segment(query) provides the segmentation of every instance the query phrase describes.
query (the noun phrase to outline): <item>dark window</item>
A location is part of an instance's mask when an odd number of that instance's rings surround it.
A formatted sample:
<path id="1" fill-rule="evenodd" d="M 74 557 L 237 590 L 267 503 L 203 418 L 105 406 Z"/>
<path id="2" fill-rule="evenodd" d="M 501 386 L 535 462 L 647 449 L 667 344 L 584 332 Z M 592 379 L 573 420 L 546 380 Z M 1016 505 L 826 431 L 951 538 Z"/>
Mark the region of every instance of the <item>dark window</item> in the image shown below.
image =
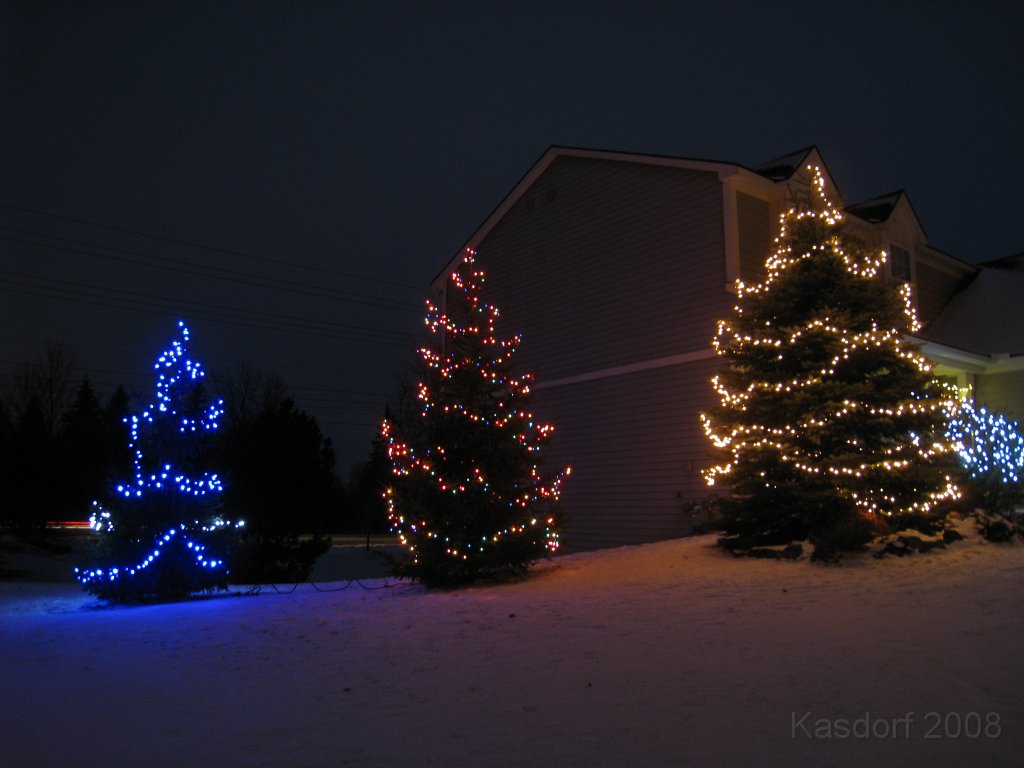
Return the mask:
<path id="1" fill-rule="evenodd" d="M 895 244 L 891 244 L 890 251 L 890 267 L 892 276 L 905 282 L 910 282 L 912 278 L 911 258 L 910 251 Z"/>

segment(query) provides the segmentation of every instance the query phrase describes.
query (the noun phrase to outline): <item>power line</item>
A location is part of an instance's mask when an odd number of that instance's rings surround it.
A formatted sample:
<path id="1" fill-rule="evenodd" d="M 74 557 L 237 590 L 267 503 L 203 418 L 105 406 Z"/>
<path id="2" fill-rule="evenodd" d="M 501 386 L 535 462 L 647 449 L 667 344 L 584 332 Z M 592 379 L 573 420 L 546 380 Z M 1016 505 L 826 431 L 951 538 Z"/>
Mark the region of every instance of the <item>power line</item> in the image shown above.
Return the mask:
<path id="1" fill-rule="evenodd" d="M 95 298 L 81 298 L 82 294 L 71 289 L 53 288 L 43 288 L 30 284 L 19 284 L 23 290 L 0 286 L 0 291 L 17 294 L 44 297 L 117 309 L 126 309 L 171 317 L 176 314 L 169 308 L 159 308 L 145 302 L 129 299 L 114 302 L 100 301 Z M 304 330 L 292 328 L 284 328 L 270 324 L 219 317 L 208 311 L 200 310 L 194 316 L 208 321 L 245 327 L 283 332 L 299 333 L 310 336 L 391 346 L 406 346 L 403 342 L 354 337 L 349 335 L 312 330 Z"/>
<path id="2" fill-rule="evenodd" d="M 319 330 L 333 330 L 340 333 L 352 332 L 385 341 L 406 340 L 402 332 L 343 323 L 308 319 L 294 316 L 234 307 L 223 307 L 203 302 L 168 299 L 162 296 L 135 291 L 110 288 L 54 278 L 44 278 L 1 269 L 0 274 L 44 283 L 26 282 L 0 278 L 0 282 L 18 286 L 51 290 L 45 283 L 60 284 L 69 288 L 56 288 L 52 290 L 65 290 L 80 295 L 87 295 L 91 292 L 107 294 L 106 298 L 116 301 L 125 295 L 141 297 L 130 301 L 172 309 L 191 306 L 206 312 L 229 318 L 238 317 L 249 320 L 263 321 L 267 319 L 273 320 L 283 325 L 287 324 L 296 326 L 295 330 L 303 331 L 305 326 Z M 86 289 L 85 293 L 74 289 Z"/>
<path id="3" fill-rule="evenodd" d="M 397 301 L 376 296 L 335 289 L 327 289 L 284 279 L 241 278 L 232 270 L 195 264 L 182 260 L 156 256 L 132 250 L 92 245 L 97 247 L 155 260 L 187 265 L 196 269 L 156 264 L 144 265 L 153 268 L 228 282 L 291 292 L 296 294 L 338 300 L 361 305 L 413 313 L 421 311 Z M 90 251 L 4 235 L 0 235 L 0 240 L 120 262 L 136 266 L 142 266 L 133 260 L 109 254 Z M 15 228 L 0 225 L 0 229 L 24 232 Z M 43 235 L 55 239 L 66 239 Z"/>
<path id="4" fill-rule="evenodd" d="M 280 368 L 292 369 L 327 374 L 350 375 L 351 367 L 344 368 L 261 360 L 260 362 L 250 361 L 259 372 L 272 372 Z M 132 348 L 75 341 L 75 348 L 82 348 L 112 352 L 120 356 L 128 354 L 143 357 L 149 356 L 153 350 L 139 347 Z M 39 343 L 39 338 L 0 333 L 0 338 L 28 343 L 36 347 Z M 377 392 L 340 390 L 329 388 L 303 387 L 303 389 L 316 389 L 324 391 L 344 391 L 348 393 L 375 396 Z M 114 371 L 107 369 L 100 372 L 131 377 L 138 375 L 139 371 Z M 0 360 L 0 364 L 24 365 L 28 360 Z M 230 373 L 227 368 L 213 368 L 214 372 Z M 11 327 L 15 326 L 17 319 L 11 317 Z M 416 344 L 410 341 L 410 351 L 416 348 Z"/>
<path id="5" fill-rule="evenodd" d="M 414 290 L 422 290 L 422 286 L 415 286 L 400 282 L 365 276 L 338 270 L 301 264 L 282 259 L 254 254 L 210 245 L 188 240 L 134 230 L 55 213 L 30 208 L 9 203 L 0 202 L 1 207 L 56 219 L 63 220 L 127 234 L 134 235 L 190 247 L 233 255 L 255 260 L 272 263 L 355 279 Z"/>

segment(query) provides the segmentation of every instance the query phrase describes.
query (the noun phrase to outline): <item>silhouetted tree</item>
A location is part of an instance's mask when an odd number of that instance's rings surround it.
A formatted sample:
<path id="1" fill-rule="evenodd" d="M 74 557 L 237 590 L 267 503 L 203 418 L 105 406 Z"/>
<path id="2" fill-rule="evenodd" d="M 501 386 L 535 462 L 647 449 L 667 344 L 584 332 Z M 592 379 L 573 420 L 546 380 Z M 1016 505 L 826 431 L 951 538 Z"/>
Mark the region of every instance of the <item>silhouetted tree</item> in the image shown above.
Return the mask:
<path id="1" fill-rule="evenodd" d="M 109 464 L 106 471 L 108 479 L 127 476 L 131 471 L 133 458 L 129 440 L 124 428 L 125 420 L 129 414 L 130 400 L 128 395 L 122 386 L 118 386 L 107 402 L 103 409 L 104 439 L 108 447 L 107 452 L 109 459 Z"/>
<path id="2" fill-rule="evenodd" d="M 56 501 L 58 482 L 55 454 L 55 442 L 47 427 L 43 409 L 38 398 L 32 397 L 22 407 L 14 424 L 7 450 L 8 483 L 6 497 L 7 523 L 23 531 L 42 531 Z"/>
<path id="3" fill-rule="evenodd" d="M 386 442 L 378 433 L 371 442 L 371 449 L 367 458 L 354 466 L 350 474 L 346 490 L 345 530 L 369 534 L 387 532 L 391 527 L 383 495 L 391 480 L 391 462 L 388 456 Z M 383 419 L 389 422 L 395 421 L 390 408 L 385 408 Z"/>
<path id="4" fill-rule="evenodd" d="M 75 399 L 62 418 L 58 441 L 59 470 L 61 478 L 58 504 L 52 513 L 57 519 L 85 520 L 88 516 L 91 503 L 104 495 L 108 483 L 113 454 L 105 417 L 88 377 L 83 377 Z"/>
<path id="5" fill-rule="evenodd" d="M 217 461 L 228 481 L 224 499 L 227 513 L 246 519 L 245 529 L 232 558 L 234 578 L 243 583 L 306 580 L 316 560 L 330 547 L 329 531 L 337 526 L 341 491 L 334 474 L 335 458 L 331 441 L 324 436 L 314 418 L 296 407 L 282 379 L 244 365 L 218 379 L 219 391 L 241 398 L 241 405 L 228 408 L 228 419 L 218 444 Z"/>

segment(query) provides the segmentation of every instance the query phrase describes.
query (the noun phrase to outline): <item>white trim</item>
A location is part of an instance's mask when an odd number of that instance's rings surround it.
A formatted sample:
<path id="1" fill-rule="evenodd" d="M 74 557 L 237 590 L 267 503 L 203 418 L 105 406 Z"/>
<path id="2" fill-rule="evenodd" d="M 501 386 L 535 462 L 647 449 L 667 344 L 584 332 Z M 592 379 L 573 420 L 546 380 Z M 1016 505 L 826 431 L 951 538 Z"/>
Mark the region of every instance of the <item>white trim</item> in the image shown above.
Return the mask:
<path id="1" fill-rule="evenodd" d="M 655 369 L 708 359 L 717 357 L 713 349 L 702 350 L 649 360 L 641 362 L 591 371 L 571 376 L 540 382 L 533 385 L 532 389 L 539 390 L 602 379 L 610 378 Z"/>
<path id="2" fill-rule="evenodd" d="M 907 340 L 918 345 L 921 352 L 936 365 L 949 369 L 975 374 L 994 374 L 1024 370 L 1024 355 L 993 354 L 989 355 L 970 352 L 918 337 L 906 336 Z"/>
<path id="3" fill-rule="evenodd" d="M 722 196 L 724 235 L 724 252 L 726 285 L 734 285 L 740 277 L 739 231 L 737 206 L 738 206 L 736 186 L 728 180 L 722 179 Z"/>

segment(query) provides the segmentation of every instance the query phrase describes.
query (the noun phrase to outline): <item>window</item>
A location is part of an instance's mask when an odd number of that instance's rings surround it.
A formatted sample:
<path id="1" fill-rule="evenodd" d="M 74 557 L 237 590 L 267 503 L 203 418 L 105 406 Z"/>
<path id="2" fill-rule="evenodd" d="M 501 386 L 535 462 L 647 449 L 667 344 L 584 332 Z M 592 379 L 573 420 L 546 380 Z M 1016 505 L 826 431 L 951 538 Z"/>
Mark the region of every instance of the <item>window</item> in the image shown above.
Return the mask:
<path id="1" fill-rule="evenodd" d="M 910 282 L 912 278 L 911 256 L 909 250 L 894 244 L 890 244 L 890 268 L 892 276 L 905 282 Z"/>

